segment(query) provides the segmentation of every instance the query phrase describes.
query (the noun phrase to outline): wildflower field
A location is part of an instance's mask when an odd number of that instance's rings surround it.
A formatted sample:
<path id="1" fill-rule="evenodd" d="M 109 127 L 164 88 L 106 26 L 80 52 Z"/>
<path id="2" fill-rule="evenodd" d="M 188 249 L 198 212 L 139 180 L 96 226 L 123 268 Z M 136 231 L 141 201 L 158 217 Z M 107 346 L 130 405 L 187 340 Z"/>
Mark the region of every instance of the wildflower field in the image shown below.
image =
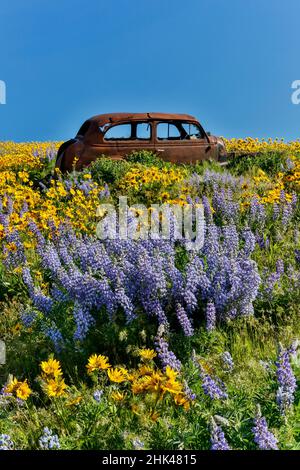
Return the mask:
<path id="1" fill-rule="evenodd" d="M 0 366 L 0 449 L 176 449 L 207 450 L 300 449 L 300 233 L 299 229 L 300 213 L 300 142 L 266 141 L 233 139 L 225 141 L 232 158 L 225 168 L 209 162 L 188 167 L 165 163 L 149 152 L 132 153 L 126 160 L 114 162 L 103 157 L 81 172 L 63 175 L 54 170 L 58 142 L 26 143 L 0 142 L 0 239 L 1 249 L 0 280 L 0 338 L 6 345 L 6 363 Z M 205 233 L 203 248 L 191 250 L 180 240 L 98 239 L 95 228 L 103 215 L 97 208 L 102 203 L 117 203 L 119 195 L 127 196 L 130 205 L 162 203 L 204 205 Z M 139 209 L 132 209 L 131 219 L 139 219 Z"/>

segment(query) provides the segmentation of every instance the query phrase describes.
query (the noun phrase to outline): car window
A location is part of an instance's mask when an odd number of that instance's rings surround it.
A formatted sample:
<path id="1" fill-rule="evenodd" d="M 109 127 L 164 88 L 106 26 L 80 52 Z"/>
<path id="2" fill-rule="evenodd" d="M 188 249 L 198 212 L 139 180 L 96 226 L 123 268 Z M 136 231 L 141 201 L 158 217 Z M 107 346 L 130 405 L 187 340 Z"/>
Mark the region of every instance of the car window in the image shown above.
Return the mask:
<path id="1" fill-rule="evenodd" d="M 182 122 L 182 126 L 185 132 L 185 138 L 193 140 L 198 139 L 200 139 L 204 138 L 203 132 L 201 128 L 195 124 L 189 123 L 184 122 L 183 124 Z"/>
<path id="2" fill-rule="evenodd" d="M 109 128 L 105 134 L 104 139 L 107 140 L 127 140 L 131 139 L 131 124 L 120 124 Z"/>
<path id="3" fill-rule="evenodd" d="M 181 135 L 179 130 L 174 124 L 170 123 L 159 123 L 157 126 L 157 138 L 160 140 L 179 140 L 181 139 Z"/>
<path id="4" fill-rule="evenodd" d="M 136 138 L 142 140 L 150 140 L 151 136 L 151 124 L 149 123 L 137 123 L 136 130 Z"/>

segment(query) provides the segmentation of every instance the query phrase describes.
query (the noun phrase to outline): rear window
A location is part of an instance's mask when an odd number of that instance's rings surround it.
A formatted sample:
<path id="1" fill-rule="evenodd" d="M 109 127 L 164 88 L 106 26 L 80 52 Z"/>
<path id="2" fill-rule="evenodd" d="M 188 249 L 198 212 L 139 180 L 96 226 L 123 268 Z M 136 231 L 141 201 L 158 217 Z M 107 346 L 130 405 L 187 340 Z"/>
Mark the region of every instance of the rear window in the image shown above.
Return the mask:
<path id="1" fill-rule="evenodd" d="M 151 124 L 146 122 L 133 122 L 131 123 L 125 123 L 117 125 L 111 127 L 105 132 L 104 139 L 109 141 L 136 140 L 151 140 Z"/>
<path id="2" fill-rule="evenodd" d="M 127 140 L 131 139 L 131 124 L 127 123 L 129 124 L 124 124 L 116 125 L 108 129 L 104 137 L 105 140 L 113 140 L 111 141 L 118 140 Z"/>

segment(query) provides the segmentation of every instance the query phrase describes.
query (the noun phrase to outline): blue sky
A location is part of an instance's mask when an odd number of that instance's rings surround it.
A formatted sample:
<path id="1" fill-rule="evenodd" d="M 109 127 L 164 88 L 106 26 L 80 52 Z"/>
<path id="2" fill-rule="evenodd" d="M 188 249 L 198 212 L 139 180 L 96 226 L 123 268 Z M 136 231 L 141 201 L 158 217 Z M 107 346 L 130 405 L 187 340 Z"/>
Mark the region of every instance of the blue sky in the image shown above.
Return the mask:
<path id="1" fill-rule="evenodd" d="M 60 140 L 72 137 L 85 119 L 95 114 L 120 111 L 141 112 L 145 111 L 184 112 L 196 115 L 208 131 L 229 137 L 282 137 L 289 139 L 300 137 L 300 107 L 291 103 L 291 83 L 300 77 L 300 32 L 299 28 L 300 8 L 299 0 L 193 0 L 53 0 L 45 2 L 38 0 L 6 0 L 0 4 L 0 79 L 7 83 L 7 105 L 0 105 L 0 140 Z"/>

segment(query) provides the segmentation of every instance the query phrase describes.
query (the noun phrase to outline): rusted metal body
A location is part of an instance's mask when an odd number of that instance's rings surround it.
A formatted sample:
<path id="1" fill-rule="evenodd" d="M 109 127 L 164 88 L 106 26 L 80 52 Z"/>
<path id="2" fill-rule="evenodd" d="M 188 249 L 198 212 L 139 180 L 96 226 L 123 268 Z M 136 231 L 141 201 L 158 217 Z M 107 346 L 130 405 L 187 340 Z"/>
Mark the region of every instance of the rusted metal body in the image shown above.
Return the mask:
<path id="1" fill-rule="evenodd" d="M 226 152 L 224 143 L 221 139 L 206 132 L 195 117 L 184 114 L 142 113 L 114 113 L 94 116 L 86 121 L 79 130 L 75 138 L 63 143 L 58 152 L 56 165 L 62 172 L 71 171 L 74 167 L 79 170 L 88 165 L 93 161 L 102 156 L 106 156 L 116 160 L 122 159 L 133 151 L 148 150 L 156 152 L 163 160 L 176 163 L 193 163 L 203 160 L 210 160 L 222 161 L 226 160 Z M 76 156 L 76 164 L 73 163 Z"/>

